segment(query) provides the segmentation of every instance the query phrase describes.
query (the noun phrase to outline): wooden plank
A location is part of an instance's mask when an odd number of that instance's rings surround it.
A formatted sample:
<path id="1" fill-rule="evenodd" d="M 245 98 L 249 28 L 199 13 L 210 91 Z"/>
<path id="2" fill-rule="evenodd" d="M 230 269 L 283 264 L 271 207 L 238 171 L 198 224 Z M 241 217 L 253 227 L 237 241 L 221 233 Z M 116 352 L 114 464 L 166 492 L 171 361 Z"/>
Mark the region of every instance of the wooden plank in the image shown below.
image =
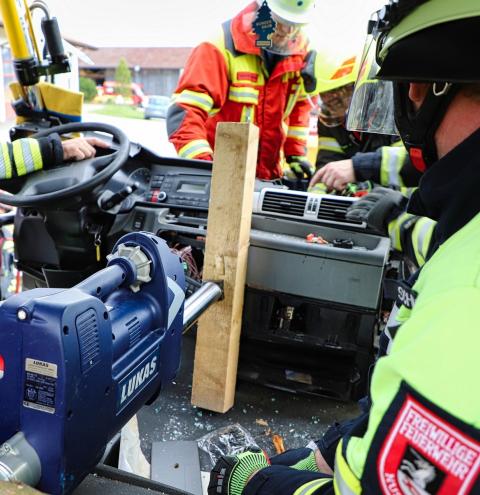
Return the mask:
<path id="1" fill-rule="evenodd" d="M 192 404 L 215 412 L 225 412 L 233 406 L 234 401 L 246 274 L 258 145 L 258 128 L 251 123 L 219 123 L 217 127 L 214 157 L 203 275 L 204 280 L 224 281 L 224 299 L 211 307 L 199 320 L 195 353 L 192 393 Z"/>
<path id="2" fill-rule="evenodd" d="M 43 492 L 38 491 L 21 483 L 15 482 L 4 482 L 0 481 L 0 494 L 5 495 L 42 495 Z"/>

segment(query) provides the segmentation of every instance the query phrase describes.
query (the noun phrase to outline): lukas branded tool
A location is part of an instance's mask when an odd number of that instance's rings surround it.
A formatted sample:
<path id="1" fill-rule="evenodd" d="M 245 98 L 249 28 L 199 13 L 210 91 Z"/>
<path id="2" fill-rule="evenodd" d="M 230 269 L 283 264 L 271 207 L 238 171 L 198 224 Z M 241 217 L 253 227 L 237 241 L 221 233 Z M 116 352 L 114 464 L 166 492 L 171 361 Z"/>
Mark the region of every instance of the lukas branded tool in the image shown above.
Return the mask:
<path id="1" fill-rule="evenodd" d="M 180 258 L 172 253 L 163 240 L 149 233 L 140 232 L 125 235 L 117 243 L 108 259 L 107 267 L 70 289 L 36 289 L 13 296 L 0 304 L 0 480 L 19 480 L 50 494 L 69 494 L 99 462 L 109 441 L 144 404 L 156 398 L 162 386 L 174 378 L 179 365 L 181 338 L 184 321 L 184 271 Z"/>

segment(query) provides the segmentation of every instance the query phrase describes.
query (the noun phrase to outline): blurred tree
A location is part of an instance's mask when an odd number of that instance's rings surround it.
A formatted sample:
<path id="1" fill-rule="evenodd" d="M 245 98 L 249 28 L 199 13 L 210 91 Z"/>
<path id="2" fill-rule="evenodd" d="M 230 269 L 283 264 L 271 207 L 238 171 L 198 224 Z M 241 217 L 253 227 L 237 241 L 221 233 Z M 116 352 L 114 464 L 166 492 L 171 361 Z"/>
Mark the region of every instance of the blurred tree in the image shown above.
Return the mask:
<path id="1" fill-rule="evenodd" d="M 130 97 L 132 92 L 131 87 L 132 79 L 131 72 L 128 67 L 126 59 L 122 56 L 115 71 L 115 80 L 118 85 L 118 93 L 124 97 Z"/>
<path id="2" fill-rule="evenodd" d="M 88 102 L 93 100 L 97 94 L 96 85 L 95 81 L 93 79 L 85 77 L 79 77 L 79 88 L 82 93 L 84 93 L 84 100 Z"/>

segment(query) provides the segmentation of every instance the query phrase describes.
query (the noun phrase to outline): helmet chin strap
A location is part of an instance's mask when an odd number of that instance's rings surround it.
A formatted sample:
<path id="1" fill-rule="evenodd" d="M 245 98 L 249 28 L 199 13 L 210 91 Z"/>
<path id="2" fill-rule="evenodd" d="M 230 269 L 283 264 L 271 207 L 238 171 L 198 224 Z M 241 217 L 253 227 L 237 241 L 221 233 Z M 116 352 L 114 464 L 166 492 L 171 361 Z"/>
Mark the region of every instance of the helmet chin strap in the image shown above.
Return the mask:
<path id="1" fill-rule="evenodd" d="M 438 159 L 435 141 L 435 134 L 443 119 L 450 104 L 460 88 L 459 84 L 439 83 L 433 83 L 419 109 L 415 110 L 408 95 L 409 89 L 409 83 L 401 82 L 394 82 L 395 121 L 402 140 L 410 156 L 413 166 L 422 173 Z"/>

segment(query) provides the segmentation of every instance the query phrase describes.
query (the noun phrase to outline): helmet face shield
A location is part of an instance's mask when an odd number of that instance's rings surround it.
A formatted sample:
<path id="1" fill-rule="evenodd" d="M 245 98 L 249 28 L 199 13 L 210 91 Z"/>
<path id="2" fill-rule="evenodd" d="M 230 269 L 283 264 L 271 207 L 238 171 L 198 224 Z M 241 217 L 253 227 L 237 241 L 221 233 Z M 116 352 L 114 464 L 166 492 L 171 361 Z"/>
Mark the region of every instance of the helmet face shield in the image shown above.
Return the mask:
<path id="1" fill-rule="evenodd" d="M 351 99 L 353 91 L 353 85 L 351 84 L 325 92 L 320 93 L 321 104 L 320 107 L 319 119 L 326 127 L 333 127 L 344 124 Z"/>
<path id="2" fill-rule="evenodd" d="M 390 81 L 378 80 L 376 77 L 379 67 L 376 61 L 376 56 L 377 44 L 375 38 L 369 34 L 365 47 L 362 58 L 358 77 L 348 113 L 347 124 L 347 129 L 354 131 L 381 134 L 394 135 L 398 135 L 395 123 L 394 112 L 393 83 Z"/>

